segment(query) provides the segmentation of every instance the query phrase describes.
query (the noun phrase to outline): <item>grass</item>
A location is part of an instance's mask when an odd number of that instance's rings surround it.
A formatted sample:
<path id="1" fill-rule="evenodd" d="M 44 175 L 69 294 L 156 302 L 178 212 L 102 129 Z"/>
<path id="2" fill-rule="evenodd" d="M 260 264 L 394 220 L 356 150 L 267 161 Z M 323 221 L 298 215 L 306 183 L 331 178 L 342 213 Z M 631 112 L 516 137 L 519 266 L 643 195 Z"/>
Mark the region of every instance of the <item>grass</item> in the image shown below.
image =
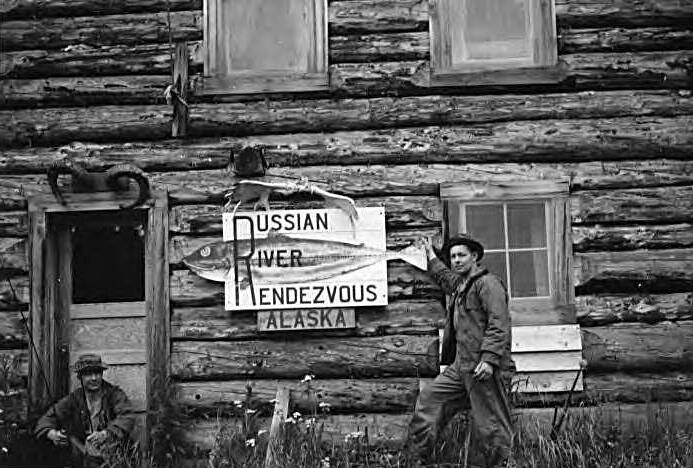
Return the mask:
<path id="1" fill-rule="evenodd" d="M 571 409 L 561 431 L 554 437 L 550 437 L 550 425 L 537 418 L 525 417 L 516 423 L 517 431 L 513 453 L 513 468 L 693 468 L 693 421 L 684 420 L 663 407 L 653 404 L 635 422 L 625 423 L 616 415 L 593 408 Z M 181 438 L 187 418 L 175 403 L 162 405 L 151 438 L 164 449 L 165 459 L 143 463 L 139 451 L 133 446 L 124 447 L 105 460 L 104 468 L 178 467 L 186 459 L 186 468 L 263 468 L 268 442 L 268 432 L 260 426 L 260 408 L 254 407 L 255 402 L 248 387 L 245 401 L 235 402 L 234 417 L 219 423 L 210 452 L 193 461 L 194 453 L 186 450 Z M 415 466 L 410 453 L 397 447 L 378 445 L 369 440 L 368 430 L 350 434 L 336 443 L 324 437 L 324 424 L 329 406 L 316 404 L 310 415 L 294 413 L 286 419 L 279 436 L 278 466 L 310 468 L 408 468 Z M 45 466 L 47 447 L 39 447 L 29 432 L 14 424 L 7 424 L 0 418 L 0 467 Z M 466 425 L 465 417 L 457 417 L 446 429 L 435 451 L 433 467 L 448 468 L 464 466 Z M 176 402 L 172 393 L 164 401 Z"/>
<path id="2" fill-rule="evenodd" d="M 693 468 L 693 421 L 683 421 L 663 407 L 652 405 L 636 423 L 625 423 L 598 410 L 584 411 L 572 411 L 561 431 L 552 439 L 549 429 L 538 419 L 525 419 L 519 424 L 513 451 L 513 466 L 519 468 Z M 281 450 L 278 466 L 316 468 L 353 468 L 357 467 L 388 468 L 407 468 L 415 465 L 409 453 L 371 444 L 366 434 L 353 434 L 340 445 L 322 442 L 322 422 L 320 416 L 289 418 L 281 437 Z M 224 425 L 220 424 L 210 457 L 204 466 L 211 468 L 262 468 L 267 444 L 267 433 L 258 430 L 249 419 L 240 418 L 237 423 Z M 435 463 L 428 466 L 451 467 L 464 467 L 464 446 L 466 424 L 463 418 L 457 418 L 445 431 L 436 449 Z"/>

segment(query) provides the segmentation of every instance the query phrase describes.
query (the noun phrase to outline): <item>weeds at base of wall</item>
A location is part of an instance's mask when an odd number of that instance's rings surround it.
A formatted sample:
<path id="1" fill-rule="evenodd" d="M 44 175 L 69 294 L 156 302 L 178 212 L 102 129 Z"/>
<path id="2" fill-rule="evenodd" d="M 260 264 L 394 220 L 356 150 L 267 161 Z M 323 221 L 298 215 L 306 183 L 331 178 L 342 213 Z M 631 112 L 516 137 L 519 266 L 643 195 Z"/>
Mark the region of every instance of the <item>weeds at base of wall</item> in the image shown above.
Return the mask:
<path id="1" fill-rule="evenodd" d="M 603 415 L 598 410 L 583 413 L 571 412 L 565 426 L 555 439 L 551 438 L 545 427 L 539 427 L 539 420 L 523 421 L 518 430 L 513 451 L 513 458 L 509 466 L 520 468 L 687 468 L 693 467 L 693 421 L 683 421 L 666 409 L 652 405 L 643 422 L 628 424 Z M 410 468 L 416 465 L 411 453 L 391 447 L 375 446 L 369 443 L 367 432 L 352 435 L 338 445 L 324 442 L 321 418 L 301 419 L 286 424 L 280 437 L 281 445 L 277 466 L 316 468 Z M 267 433 L 250 425 L 239 422 L 219 426 L 209 459 L 200 462 L 199 467 L 212 468 L 263 468 L 267 446 Z M 436 449 L 433 463 L 427 466 L 445 468 L 464 467 L 466 421 L 458 417 L 445 431 Z"/>

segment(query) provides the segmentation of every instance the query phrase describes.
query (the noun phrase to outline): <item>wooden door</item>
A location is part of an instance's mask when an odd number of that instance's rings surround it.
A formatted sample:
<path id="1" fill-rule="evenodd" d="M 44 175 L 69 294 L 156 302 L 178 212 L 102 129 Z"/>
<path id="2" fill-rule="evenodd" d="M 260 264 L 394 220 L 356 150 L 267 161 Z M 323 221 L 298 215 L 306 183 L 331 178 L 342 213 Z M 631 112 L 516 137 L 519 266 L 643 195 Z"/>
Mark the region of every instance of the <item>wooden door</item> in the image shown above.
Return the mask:
<path id="1" fill-rule="evenodd" d="M 66 329 L 64 335 L 68 343 L 67 349 L 70 370 L 81 353 L 99 354 L 108 367 L 104 373 L 104 379 L 124 390 L 140 415 L 133 436 L 136 440 L 140 437 L 146 404 L 147 360 L 146 336 L 147 320 L 144 286 L 144 227 L 145 219 L 142 212 L 110 212 L 62 216 L 57 218 L 58 242 L 60 246 L 60 268 L 69 279 L 66 289 L 64 302 L 70 304 L 61 311 Z M 74 372 L 70 372 L 67 386 L 68 392 L 79 388 L 81 384 Z"/>

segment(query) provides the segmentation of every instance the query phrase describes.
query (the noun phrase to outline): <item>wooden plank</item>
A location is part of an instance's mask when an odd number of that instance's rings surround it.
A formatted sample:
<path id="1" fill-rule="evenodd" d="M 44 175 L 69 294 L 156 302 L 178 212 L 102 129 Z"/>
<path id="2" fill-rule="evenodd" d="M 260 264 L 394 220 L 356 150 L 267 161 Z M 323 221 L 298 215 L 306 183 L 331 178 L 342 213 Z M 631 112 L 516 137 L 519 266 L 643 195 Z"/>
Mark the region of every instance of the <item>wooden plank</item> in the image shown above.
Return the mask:
<path id="1" fill-rule="evenodd" d="M 173 108 L 172 137 L 176 138 L 185 136 L 187 132 L 187 127 L 189 112 L 189 107 L 188 103 L 189 97 L 188 62 L 189 62 L 187 42 L 177 42 L 175 45 L 175 54 L 172 79 L 174 94 L 172 94 Z"/>
<path id="2" fill-rule="evenodd" d="M 383 337 L 365 338 L 313 339 L 270 341 L 221 342 L 201 342 L 177 341 L 172 344 L 171 365 L 171 374 L 180 379 L 201 380 L 255 377 L 260 378 L 302 378 L 306 375 L 313 374 L 320 378 L 350 377 L 359 378 L 429 375 L 437 373 L 437 337 L 420 336 L 392 335 Z"/>
<path id="3" fill-rule="evenodd" d="M 122 318 L 89 319 L 85 320 L 72 318 L 70 325 L 72 338 L 70 339 L 73 354 L 79 352 L 87 352 L 83 350 L 103 350 L 100 352 L 108 352 L 112 350 L 121 349 L 144 350 L 146 340 L 145 319 L 141 317 L 129 318 Z"/>
<path id="4" fill-rule="evenodd" d="M 70 356 L 70 365 L 73 365 L 79 354 L 90 353 L 100 354 L 105 364 L 116 366 L 123 365 L 146 364 L 147 362 L 145 349 L 115 348 L 103 348 L 94 347 L 90 348 L 80 348 L 72 350 L 73 352 Z"/>
<path id="5" fill-rule="evenodd" d="M 329 309 L 305 309 L 299 310 L 293 309 L 289 310 L 257 311 L 256 317 L 257 329 L 260 332 L 286 332 L 310 330 L 351 329 L 356 327 L 356 313 L 354 308 L 331 308 Z"/>
<path id="6" fill-rule="evenodd" d="M 547 393 L 567 392 L 573 389 L 578 392 L 584 391 L 583 375 L 577 376 L 577 371 L 543 371 L 541 372 L 528 372 L 526 373 L 518 372 L 512 380 L 511 387 L 516 394 L 518 399 L 527 398 L 525 395 L 532 394 L 539 394 L 545 397 Z"/>
<path id="7" fill-rule="evenodd" d="M 634 2 L 626 0 L 609 0 L 597 2 L 588 1 L 558 0 L 556 4 L 556 12 L 559 25 L 563 27 L 596 27 L 600 26 L 611 27 L 622 27 L 631 28 L 641 26 L 689 24 L 693 16 L 690 4 L 676 0 L 649 0 Z"/>
<path id="8" fill-rule="evenodd" d="M 515 363 L 518 373 L 526 373 L 528 374 L 538 372 L 561 371 L 572 371 L 575 375 L 575 371 L 579 370 L 582 359 L 582 350 L 578 351 L 565 351 L 559 352 L 555 351 L 512 353 L 512 357 Z"/>
<path id="9" fill-rule="evenodd" d="M 582 348 L 581 344 L 580 329 L 579 325 L 550 325 L 546 326 L 520 326 L 512 328 L 512 353 L 525 353 L 549 351 L 580 351 Z"/>
<path id="10" fill-rule="evenodd" d="M 281 386 L 277 389 L 275 407 L 269 430 L 269 437 L 265 461 L 263 467 L 266 468 L 272 468 L 278 466 L 278 456 L 281 443 L 279 439 L 281 427 L 288 416 L 289 412 L 290 392 L 288 387 Z"/>
<path id="11" fill-rule="evenodd" d="M 153 203 L 147 214 L 147 225 L 145 233 L 145 298 L 147 318 L 146 325 L 146 354 L 147 370 L 145 384 L 147 399 L 146 409 L 148 415 L 140 441 L 142 446 L 151 450 L 150 454 L 153 460 L 158 463 L 165 459 L 164 447 L 170 447 L 165 441 L 156 437 L 164 438 L 167 434 L 160 434 L 151 436 L 156 414 L 162 414 L 162 407 L 165 403 L 169 383 L 170 363 L 170 309 L 169 266 L 167 242 L 169 235 L 168 229 L 169 221 L 168 199 L 165 192 L 155 195 Z"/>
<path id="12" fill-rule="evenodd" d="M 124 302 L 122 303 L 107 303 L 85 304 L 72 304 L 70 307 L 70 315 L 72 319 L 106 319 L 142 317 L 146 317 L 145 302 Z"/>

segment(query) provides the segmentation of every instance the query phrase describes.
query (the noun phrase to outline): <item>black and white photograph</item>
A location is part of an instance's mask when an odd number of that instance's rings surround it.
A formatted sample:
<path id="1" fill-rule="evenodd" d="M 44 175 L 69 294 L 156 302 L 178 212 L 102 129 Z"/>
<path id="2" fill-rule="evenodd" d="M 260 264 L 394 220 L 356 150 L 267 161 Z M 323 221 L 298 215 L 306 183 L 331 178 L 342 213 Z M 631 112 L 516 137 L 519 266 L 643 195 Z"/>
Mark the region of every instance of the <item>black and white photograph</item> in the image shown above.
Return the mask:
<path id="1" fill-rule="evenodd" d="M 0 0 L 0 468 L 693 468 L 693 0 Z"/>

